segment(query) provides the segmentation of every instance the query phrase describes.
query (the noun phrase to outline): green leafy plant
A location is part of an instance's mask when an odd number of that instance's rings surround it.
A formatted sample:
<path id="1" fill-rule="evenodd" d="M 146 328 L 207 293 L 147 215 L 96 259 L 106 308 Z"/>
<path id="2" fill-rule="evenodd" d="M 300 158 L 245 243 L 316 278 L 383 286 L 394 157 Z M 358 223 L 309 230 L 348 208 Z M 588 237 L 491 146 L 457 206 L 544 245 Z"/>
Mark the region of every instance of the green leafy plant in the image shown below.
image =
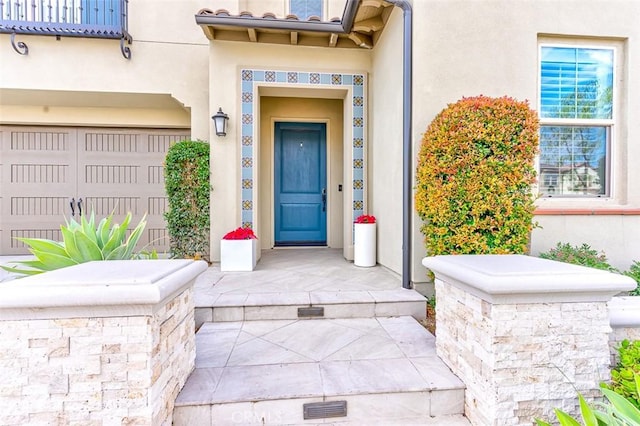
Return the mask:
<path id="1" fill-rule="evenodd" d="M 565 426 L 640 426 L 640 410 L 636 407 L 626 398 L 609 389 L 603 388 L 601 390 L 606 399 L 606 403 L 595 403 L 592 405 L 588 404 L 580 394 L 579 396 L 580 410 L 583 422 L 582 424 L 575 418 L 559 409 L 554 410 L 560 425 Z M 640 375 L 636 374 L 634 377 L 634 385 L 636 392 L 640 390 Z M 537 426 L 551 426 L 550 423 L 536 419 Z"/>
<path id="2" fill-rule="evenodd" d="M 635 289 L 628 293 L 634 296 L 640 296 L 640 261 L 634 261 L 629 270 L 623 273 L 626 275 L 634 279 L 638 285 Z"/>
<path id="3" fill-rule="evenodd" d="M 156 253 L 134 252 L 135 247 L 146 225 L 145 215 L 127 238 L 127 230 L 132 218 L 131 213 L 127 214 L 121 224 L 116 224 L 112 226 L 113 218 L 112 214 L 102 219 L 96 227 L 94 214 L 92 212 L 88 221 L 86 216 L 82 216 L 80 222 L 71 219 L 61 226 L 63 241 L 59 242 L 47 239 L 23 238 L 17 238 L 28 246 L 31 253 L 35 256 L 35 260 L 14 262 L 25 267 L 1 266 L 6 271 L 22 275 L 33 275 L 91 261 L 104 260 L 121 260 L 139 258 L 158 258 Z"/>
<path id="4" fill-rule="evenodd" d="M 450 105 L 437 115 L 423 135 L 416 176 L 417 183 L 415 201 L 417 211 L 423 222 L 421 230 L 425 237 L 425 244 L 429 255 L 456 254 L 523 253 L 528 251 L 530 233 L 533 228 L 534 199 L 532 189 L 535 178 L 534 160 L 538 146 L 538 116 L 527 104 L 508 97 L 496 98 L 479 96 L 463 99 Z"/>
<path id="5" fill-rule="evenodd" d="M 210 193 L 209 144 L 201 141 L 182 141 L 170 146 L 165 161 L 165 188 L 168 196 L 169 208 L 165 215 L 168 232 L 170 236 L 170 247 L 172 258 L 198 258 L 208 256 L 209 248 L 210 222 L 209 201 Z"/>
<path id="6" fill-rule="evenodd" d="M 640 375 L 640 339 L 632 342 L 625 339 L 620 344 L 618 348 L 619 360 L 618 365 L 611 371 L 611 383 L 603 386 L 623 396 L 637 408 L 640 409 L 640 400 L 639 389 L 636 385 L 636 376 Z"/>
<path id="7" fill-rule="evenodd" d="M 434 295 L 428 298 L 427 299 L 427 305 L 434 309 L 435 309 L 436 305 L 436 296 Z"/>
<path id="8" fill-rule="evenodd" d="M 568 243 L 559 243 L 555 247 L 546 252 L 540 253 L 539 257 L 546 259 L 554 260 L 566 263 L 579 265 L 616 272 L 617 270 L 610 265 L 605 254 L 592 249 L 588 244 L 583 244 L 580 246 L 573 246 Z"/>
<path id="9" fill-rule="evenodd" d="M 605 252 L 599 252 L 592 248 L 587 244 L 572 246 L 571 244 L 558 242 L 555 248 L 539 254 L 541 258 L 590 267 L 613 272 L 619 273 L 621 272 L 609 264 Z M 636 296 L 640 296 L 640 261 L 634 261 L 629 270 L 622 273 L 634 279 L 638 285 L 635 289 L 629 292 L 629 295 Z"/>

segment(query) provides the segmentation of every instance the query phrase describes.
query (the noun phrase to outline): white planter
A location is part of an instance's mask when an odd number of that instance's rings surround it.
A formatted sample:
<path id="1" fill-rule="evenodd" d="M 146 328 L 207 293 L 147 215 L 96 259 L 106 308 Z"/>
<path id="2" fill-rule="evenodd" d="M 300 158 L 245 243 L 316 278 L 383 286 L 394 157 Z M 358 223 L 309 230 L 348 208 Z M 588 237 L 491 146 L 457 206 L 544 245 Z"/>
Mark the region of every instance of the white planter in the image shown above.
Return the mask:
<path id="1" fill-rule="evenodd" d="M 354 226 L 354 265 L 362 267 L 371 267 L 376 265 L 376 223 L 356 223 Z"/>
<path id="2" fill-rule="evenodd" d="M 257 260 L 255 247 L 257 239 L 239 240 L 223 240 L 221 242 L 221 258 L 220 267 L 221 271 L 233 272 L 234 271 L 241 272 L 248 271 L 252 271 L 256 265 Z"/>

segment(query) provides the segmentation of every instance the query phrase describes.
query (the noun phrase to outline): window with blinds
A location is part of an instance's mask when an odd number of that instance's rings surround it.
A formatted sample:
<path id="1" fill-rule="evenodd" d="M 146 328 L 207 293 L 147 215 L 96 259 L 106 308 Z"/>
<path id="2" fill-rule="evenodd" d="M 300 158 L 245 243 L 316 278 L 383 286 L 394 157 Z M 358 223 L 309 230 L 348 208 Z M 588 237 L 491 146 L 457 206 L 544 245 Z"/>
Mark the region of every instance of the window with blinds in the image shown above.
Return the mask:
<path id="1" fill-rule="evenodd" d="M 323 0 L 290 0 L 290 14 L 294 14 L 301 20 L 307 20 L 311 16 L 316 16 L 323 19 Z"/>
<path id="2" fill-rule="evenodd" d="M 540 90 L 539 94 L 540 136 L 540 192 L 545 196 L 608 196 L 610 184 L 609 171 L 611 139 L 613 121 L 614 89 L 614 49 L 559 46 L 540 46 Z"/>

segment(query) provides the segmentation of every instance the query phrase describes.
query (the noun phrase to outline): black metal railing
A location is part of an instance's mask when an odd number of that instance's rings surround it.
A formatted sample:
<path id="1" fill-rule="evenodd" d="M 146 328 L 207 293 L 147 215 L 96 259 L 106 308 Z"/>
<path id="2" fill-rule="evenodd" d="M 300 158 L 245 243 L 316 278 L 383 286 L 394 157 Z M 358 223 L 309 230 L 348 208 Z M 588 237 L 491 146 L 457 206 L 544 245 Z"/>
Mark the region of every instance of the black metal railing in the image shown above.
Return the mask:
<path id="1" fill-rule="evenodd" d="M 0 0 L 0 33 L 12 33 L 12 44 L 18 53 L 27 55 L 28 49 L 24 43 L 15 43 L 15 34 L 28 34 L 100 38 L 121 39 L 121 47 L 126 58 L 130 58 L 131 53 L 129 48 L 123 45 L 125 41 L 129 44 L 133 41 L 128 31 L 128 0 Z"/>

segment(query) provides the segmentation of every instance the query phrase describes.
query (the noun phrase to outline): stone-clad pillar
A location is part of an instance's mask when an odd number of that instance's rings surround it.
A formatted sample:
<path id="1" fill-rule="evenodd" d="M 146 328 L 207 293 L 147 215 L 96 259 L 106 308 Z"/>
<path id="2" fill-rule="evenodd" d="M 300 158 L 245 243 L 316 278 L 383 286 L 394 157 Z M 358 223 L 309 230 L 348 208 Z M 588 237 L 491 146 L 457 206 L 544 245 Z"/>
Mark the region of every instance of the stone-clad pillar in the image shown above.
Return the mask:
<path id="1" fill-rule="evenodd" d="M 194 367 L 195 347 L 193 281 L 206 267 L 206 263 L 183 260 L 137 260 L 125 261 L 91 262 L 5 283 L 0 288 L 0 424 L 18 424 L 155 425 L 170 424 L 175 398 Z"/>
<path id="2" fill-rule="evenodd" d="M 423 265 L 435 272 L 436 284 L 437 353 L 466 385 L 465 413 L 473 425 L 484 426 L 531 425 L 534 417 L 552 419 L 554 406 L 571 413 L 577 413 L 577 391 L 588 399 L 599 396 L 599 382 L 608 379 L 610 370 L 609 335 L 611 331 L 607 303 L 615 293 L 635 288 L 635 282 L 628 277 L 603 271 L 521 255 L 461 255 L 424 258 Z"/>

